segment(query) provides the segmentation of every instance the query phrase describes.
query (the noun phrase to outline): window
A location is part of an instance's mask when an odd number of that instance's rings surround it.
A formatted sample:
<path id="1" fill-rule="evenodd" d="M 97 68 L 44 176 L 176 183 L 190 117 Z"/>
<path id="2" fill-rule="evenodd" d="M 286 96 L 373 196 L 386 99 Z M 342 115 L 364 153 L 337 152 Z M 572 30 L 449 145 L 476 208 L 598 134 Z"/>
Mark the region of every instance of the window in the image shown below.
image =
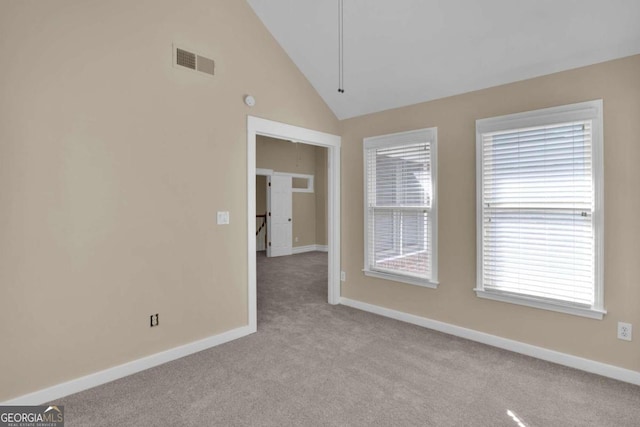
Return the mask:
<path id="1" fill-rule="evenodd" d="M 365 187 L 365 274 L 402 282 L 429 287 L 437 287 L 437 240 L 436 151 L 437 129 L 432 128 L 364 139 Z"/>
<path id="2" fill-rule="evenodd" d="M 300 174 L 289 174 L 292 178 L 292 192 L 297 192 L 314 193 L 314 175 Z"/>
<path id="3" fill-rule="evenodd" d="M 477 141 L 477 208 L 478 280 L 476 294 L 481 297 L 601 319 L 604 313 L 602 287 L 603 233 L 602 191 L 603 179 L 602 153 L 602 100 L 528 112 L 476 121 Z"/>

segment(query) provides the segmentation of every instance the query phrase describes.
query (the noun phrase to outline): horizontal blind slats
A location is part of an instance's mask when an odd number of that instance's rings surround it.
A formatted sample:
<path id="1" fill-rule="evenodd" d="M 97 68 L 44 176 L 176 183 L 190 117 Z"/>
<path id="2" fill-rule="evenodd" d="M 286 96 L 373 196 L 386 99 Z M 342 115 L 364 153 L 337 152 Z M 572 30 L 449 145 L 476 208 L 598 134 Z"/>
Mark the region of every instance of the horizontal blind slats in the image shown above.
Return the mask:
<path id="1" fill-rule="evenodd" d="M 594 241 L 592 217 L 593 199 L 591 121 L 578 122 L 482 134 L 482 176 L 483 255 L 482 264 L 484 289 L 551 299 L 572 303 L 590 305 L 594 303 Z"/>
<path id="2" fill-rule="evenodd" d="M 400 274 L 418 278 L 429 279 L 432 273 L 431 246 L 432 248 L 431 221 L 432 186 L 431 177 L 431 145 L 428 141 L 398 146 L 370 148 L 365 150 L 367 180 L 368 252 L 367 264 L 369 269 L 392 274 Z"/>

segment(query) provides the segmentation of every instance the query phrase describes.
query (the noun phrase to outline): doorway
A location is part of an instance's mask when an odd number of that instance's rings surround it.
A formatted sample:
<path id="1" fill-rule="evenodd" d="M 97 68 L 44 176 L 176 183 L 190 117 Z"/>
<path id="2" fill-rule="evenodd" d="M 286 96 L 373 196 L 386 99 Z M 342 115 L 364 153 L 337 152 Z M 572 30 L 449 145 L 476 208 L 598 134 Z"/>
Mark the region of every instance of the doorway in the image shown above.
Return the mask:
<path id="1" fill-rule="evenodd" d="M 269 137 L 257 134 L 256 142 L 256 250 L 265 253 L 267 258 L 289 255 L 313 251 L 327 252 L 327 156 L 328 148 Z"/>
<path id="2" fill-rule="evenodd" d="M 252 331 L 257 331 L 257 296 L 256 257 L 256 223 L 255 218 L 256 204 L 256 136 L 259 135 L 327 148 L 327 213 L 328 285 L 328 303 L 338 305 L 340 297 L 340 152 L 341 138 L 338 136 L 260 118 L 248 116 L 247 127 L 247 142 L 248 220 L 247 226 L 248 230 L 248 321 Z"/>

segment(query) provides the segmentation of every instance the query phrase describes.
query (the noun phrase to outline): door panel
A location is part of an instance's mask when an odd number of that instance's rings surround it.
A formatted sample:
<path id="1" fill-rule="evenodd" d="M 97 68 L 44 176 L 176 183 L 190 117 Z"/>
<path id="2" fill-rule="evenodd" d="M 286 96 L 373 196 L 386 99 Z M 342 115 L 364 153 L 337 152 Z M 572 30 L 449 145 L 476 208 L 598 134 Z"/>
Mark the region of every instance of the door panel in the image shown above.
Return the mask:
<path id="1" fill-rule="evenodd" d="M 267 256 L 270 257 L 288 255 L 292 255 L 292 180 L 291 176 L 272 175 L 269 178 L 267 203 L 268 201 L 268 231 L 270 244 L 267 249 Z"/>

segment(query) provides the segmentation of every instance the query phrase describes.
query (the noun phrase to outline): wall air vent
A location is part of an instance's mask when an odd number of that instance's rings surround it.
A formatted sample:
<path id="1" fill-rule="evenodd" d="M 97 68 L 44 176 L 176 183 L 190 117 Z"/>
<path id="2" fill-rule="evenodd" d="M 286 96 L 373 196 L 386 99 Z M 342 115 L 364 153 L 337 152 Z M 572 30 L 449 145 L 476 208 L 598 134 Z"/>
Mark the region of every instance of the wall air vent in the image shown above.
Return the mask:
<path id="1" fill-rule="evenodd" d="M 176 64 L 181 66 L 195 70 L 196 68 L 196 54 L 184 50 L 177 47 L 176 52 Z"/>
<path id="2" fill-rule="evenodd" d="M 198 71 L 211 76 L 214 76 L 215 64 L 214 60 L 198 54 L 189 49 L 187 49 L 173 45 L 173 63 L 175 67 L 183 67 L 189 69 Z"/>
<path id="3" fill-rule="evenodd" d="M 214 75 L 214 61 L 211 59 L 197 55 L 196 65 L 196 69 L 199 71 L 212 75 Z"/>

